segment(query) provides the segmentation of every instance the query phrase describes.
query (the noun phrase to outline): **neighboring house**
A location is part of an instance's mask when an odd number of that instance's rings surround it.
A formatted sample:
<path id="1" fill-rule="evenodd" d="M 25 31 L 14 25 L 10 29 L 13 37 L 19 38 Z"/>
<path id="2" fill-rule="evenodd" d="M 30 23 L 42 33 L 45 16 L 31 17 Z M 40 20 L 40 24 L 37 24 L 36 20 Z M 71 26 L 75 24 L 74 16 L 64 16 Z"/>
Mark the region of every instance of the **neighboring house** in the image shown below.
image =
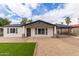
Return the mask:
<path id="1" fill-rule="evenodd" d="M 76 35 L 79 35 L 79 24 L 73 24 L 75 25 L 71 25 L 73 29 L 72 28 L 72 33 Z"/>
<path id="2" fill-rule="evenodd" d="M 51 37 L 59 35 L 58 34 L 58 29 L 62 29 L 60 28 L 65 29 L 63 27 L 64 25 L 60 27 L 61 26 L 57 26 L 60 24 L 56 25 L 58 24 L 53 24 L 40 20 L 39 20 L 26 24 L 21 25 L 23 24 L 16 24 L 8 25 L 3 27 L 3 37 L 33 37 L 46 36 Z M 69 27 L 65 28 L 67 29 L 71 28 Z"/>
<path id="3" fill-rule="evenodd" d="M 61 24 L 57 24 L 57 33 L 60 34 L 71 34 L 72 28 L 72 26 L 65 25 Z"/>

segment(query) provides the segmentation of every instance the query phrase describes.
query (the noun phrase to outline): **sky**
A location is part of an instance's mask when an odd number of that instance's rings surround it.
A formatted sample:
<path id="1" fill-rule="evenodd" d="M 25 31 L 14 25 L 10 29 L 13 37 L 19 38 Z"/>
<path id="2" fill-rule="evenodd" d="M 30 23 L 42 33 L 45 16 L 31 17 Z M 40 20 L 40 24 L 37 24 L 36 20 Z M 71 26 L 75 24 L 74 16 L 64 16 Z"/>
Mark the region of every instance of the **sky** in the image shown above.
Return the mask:
<path id="1" fill-rule="evenodd" d="M 65 20 L 63 20 L 67 17 L 70 17 L 72 22 L 71 23 L 71 24 L 75 24 L 79 23 L 79 21 L 77 20 L 79 17 L 79 4 L 77 3 L 28 3 L 24 2 L 12 3 L 4 2 L 6 3 L 0 3 L 0 17 L 4 18 L 8 18 L 11 22 L 12 20 L 12 23 L 20 23 L 21 20 L 23 20 L 21 19 L 25 17 L 29 19 L 32 19 L 33 21 L 40 20 L 46 21 L 52 23 L 56 23 L 60 24 L 62 21 L 65 25 Z"/>

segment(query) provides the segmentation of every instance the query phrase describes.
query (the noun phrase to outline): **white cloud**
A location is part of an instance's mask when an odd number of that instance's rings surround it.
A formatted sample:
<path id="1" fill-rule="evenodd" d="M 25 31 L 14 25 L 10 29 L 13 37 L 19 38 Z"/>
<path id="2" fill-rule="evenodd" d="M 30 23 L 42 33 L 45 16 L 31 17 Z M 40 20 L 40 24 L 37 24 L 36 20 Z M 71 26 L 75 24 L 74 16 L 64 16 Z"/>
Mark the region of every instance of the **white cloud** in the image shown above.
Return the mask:
<path id="1" fill-rule="evenodd" d="M 29 3 L 28 3 L 30 7 L 31 5 L 31 8 L 36 9 L 38 5 L 39 6 L 41 5 L 38 3 Z"/>
<path id="2" fill-rule="evenodd" d="M 34 15 L 33 20 L 39 19 L 44 20 L 51 22 L 52 20 L 52 23 L 59 23 L 64 22 L 65 24 L 64 18 L 62 17 L 69 16 L 70 16 L 72 21 L 71 25 L 72 24 L 78 23 L 77 17 L 78 19 L 79 15 L 79 4 L 65 4 L 64 7 L 64 9 L 59 9 L 59 6 L 58 9 L 52 10 L 48 12 L 43 15 L 35 16 Z"/>
<path id="3" fill-rule="evenodd" d="M 12 10 L 12 11 L 20 16 L 27 17 L 33 16 L 32 15 L 32 10 L 33 9 L 37 8 L 37 6 L 41 5 L 37 3 L 28 3 L 24 2 L 25 4 L 26 5 L 22 5 L 22 3 L 18 2 L 20 3 L 3 3 L 9 6 L 8 7 Z M 12 13 L 5 8 L 5 7 L 6 6 L 3 6 L 5 10 L 6 9 L 9 13 Z M 30 7 L 33 8 L 31 10 Z"/>
<path id="4" fill-rule="evenodd" d="M 60 6 L 58 6 L 58 9 L 55 9 L 48 12 L 43 15 L 37 15 L 32 17 L 32 11 L 29 7 L 29 6 L 33 8 L 32 9 L 38 8 L 36 7 L 40 5 L 41 4 L 35 3 L 28 3 L 24 2 L 25 4 L 25 6 L 22 5 L 21 2 L 11 3 L 7 3 L 7 1 L 3 4 L 7 4 L 12 11 L 20 16 L 30 18 L 31 16 L 33 20 L 41 19 L 42 20 L 48 21 L 54 23 L 59 23 L 64 22 L 65 24 L 64 19 L 63 17 L 68 16 L 70 16 L 72 21 L 71 25 L 72 24 L 78 23 L 77 17 L 78 19 L 79 15 L 79 4 L 76 3 L 72 4 L 74 3 L 65 4 L 63 9 L 60 9 Z M 13 15 L 16 15 L 14 14 L 13 13 L 9 11 L 3 6 L 5 10 L 6 9 L 11 15 L 6 16 L 9 18 Z M 13 20 L 12 19 L 13 23 L 19 22 L 19 20 Z M 0 17 L 7 17 L 3 14 L 0 14 Z M 44 10 L 47 11 L 47 9 Z"/>
<path id="5" fill-rule="evenodd" d="M 4 13 L 0 15 L 0 17 L 4 17 L 3 16 L 9 18 L 10 20 L 11 16 L 12 16 L 16 14 L 19 16 L 24 17 L 31 18 L 32 16 L 32 9 L 33 9 L 37 7 L 38 6 L 37 2 L 36 4 L 32 3 L 34 4 L 30 3 L 25 3 L 25 5 L 22 5 L 22 3 L 2 3 L 2 5 L 3 9 L 4 9 L 9 13 L 11 14 L 6 16 L 4 14 Z M 14 12 L 12 12 L 6 9 L 5 4 L 9 6 L 8 7 Z M 15 21 L 16 22 L 19 20 L 13 20 L 13 23 Z M 30 9 L 31 6 L 33 8 L 31 9 Z M 29 6 L 30 6 L 30 7 L 29 7 Z"/>
<path id="6" fill-rule="evenodd" d="M 23 17 L 27 17 L 27 18 L 31 16 L 32 14 L 31 10 L 28 5 L 26 7 L 22 5 L 20 4 L 22 3 L 14 3 L 16 4 L 12 3 L 14 4 L 7 4 L 12 11 L 18 15 Z"/>

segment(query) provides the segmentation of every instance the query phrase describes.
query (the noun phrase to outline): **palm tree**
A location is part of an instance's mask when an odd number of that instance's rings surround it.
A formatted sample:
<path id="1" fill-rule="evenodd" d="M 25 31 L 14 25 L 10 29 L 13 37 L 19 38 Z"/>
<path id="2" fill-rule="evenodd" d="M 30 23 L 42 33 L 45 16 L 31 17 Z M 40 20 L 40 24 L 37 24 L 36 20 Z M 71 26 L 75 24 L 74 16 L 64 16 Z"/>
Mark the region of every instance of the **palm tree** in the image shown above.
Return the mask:
<path id="1" fill-rule="evenodd" d="M 65 21 L 68 26 L 71 22 L 71 18 L 70 17 L 66 17 Z"/>
<path id="2" fill-rule="evenodd" d="M 32 20 L 26 18 L 22 18 L 21 24 L 26 24 L 32 22 Z"/>

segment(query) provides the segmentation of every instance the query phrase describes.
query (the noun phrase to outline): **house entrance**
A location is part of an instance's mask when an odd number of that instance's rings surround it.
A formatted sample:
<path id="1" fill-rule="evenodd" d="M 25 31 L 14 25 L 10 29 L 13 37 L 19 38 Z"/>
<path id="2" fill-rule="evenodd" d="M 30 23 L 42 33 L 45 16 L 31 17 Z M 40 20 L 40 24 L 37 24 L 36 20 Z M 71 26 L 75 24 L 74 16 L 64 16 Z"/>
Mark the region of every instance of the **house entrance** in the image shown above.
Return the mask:
<path id="1" fill-rule="evenodd" d="M 31 28 L 27 28 L 27 36 L 31 36 Z"/>

